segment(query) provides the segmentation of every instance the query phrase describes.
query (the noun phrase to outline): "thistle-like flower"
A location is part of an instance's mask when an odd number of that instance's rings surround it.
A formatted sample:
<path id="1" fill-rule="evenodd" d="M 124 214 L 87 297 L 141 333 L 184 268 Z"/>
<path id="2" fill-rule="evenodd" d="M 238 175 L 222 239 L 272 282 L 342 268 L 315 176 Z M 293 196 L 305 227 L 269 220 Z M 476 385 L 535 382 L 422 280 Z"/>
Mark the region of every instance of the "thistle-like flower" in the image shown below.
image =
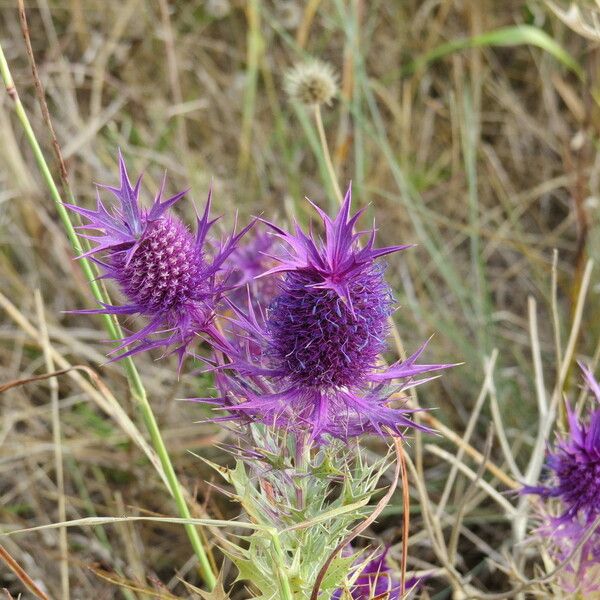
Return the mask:
<path id="1" fill-rule="evenodd" d="M 568 435 L 559 438 L 554 449 L 548 456 L 547 465 L 553 475 L 549 483 L 544 486 L 523 488 L 525 493 L 538 494 L 545 498 L 560 498 L 564 510 L 561 519 L 565 522 L 580 517 L 589 523 L 600 515 L 600 405 L 590 413 L 588 424 L 582 423 L 568 404 L 567 406 L 569 429 Z M 589 369 L 582 365 L 582 369 L 586 383 L 598 403 L 600 403 L 600 386 Z"/>
<path id="2" fill-rule="evenodd" d="M 113 353 L 130 348 L 116 358 L 155 348 L 173 347 L 182 361 L 189 344 L 199 335 L 222 339 L 213 322 L 216 306 L 226 287 L 224 281 L 217 278 L 225 260 L 233 251 L 237 242 L 248 228 L 243 229 L 239 234 L 232 233 L 209 257 L 205 250 L 205 240 L 215 220 L 209 220 L 211 197 L 210 193 L 202 216 L 197 218 L 197 230 L 195 236 L 168 210 L 187 193 L 183 191 L 163 201 L 164 180 L 149 210 L 142 207 L 139 201 L 141 178 L 132 186 L 121 154 L 119 152 L 120 187 L 98 186 L 109 191 L 116 197 L 118 204 L 107 208 L 97 192 L 97 205 L 95 211 L 68 204 L 70 209 L 78 213 L 89 221 L 80 228 L 98 231 L 95 235 L 79 234 L 96 244 L 85 256 L 90 256 L 105 271 L 102 277 L 116 280 L 127 301 L 119 305 L 105 305 L 99 309 L 80 311 L 86 313 L 145 316 L 148 321 L 144 327 L 126 337 Z"/>
<path id="3" fill-rule="evenodd" d="M 567 403 L 569 432 L 559 438 L 546 463 L 551 475 L 547 483 L 541 486 L 524 486 L 523 493 L 538 495 L 547 500 L 558 499 L 558 516 L 553 516 L 555 509 L 546 504 L 542 511 L 541 526 L 536 530 L 539 536 L 547 540 L 548 550 L 555 562 L 560 563 L 570 558 L 569 564 L 560 572 L 560 583 L 566 591 L 590 593 L 600 590 L 600 487 L 600 401 L 600 386 L 589 369 L 581 365 L 587 387 L 595 398 L 596 405 L 586 422 L 580 419 Z M 573 556 L 580 544 L 580 550 Z"/>
<path id="4" fill-rule="evenodd" d="M 337 92 L 337 78 L 335 72 L 330 64 L 317 60 L 298 64 L 287 73 L 285 81 L 285 87 L 287 92 L 291 99 L 306 105 L 311 106 L 325 104 L 329 105 L 332 101 Z"/>
<path id="5" fill-rule="evenodd" d="M 333 220 L 315 205 L 325 228 L 324 241 L 306 233 L 296 224 L 294 235 L 270 225 L 286 248 L 284 255 L 275 257 L 279 263 L 263 275 L 283 274 L 279 293 L 272 302 L 264 320 L 251 308 L 248 315 L 237 309 L 237 325 L 247 331 L 253 348 L 243 357 L 231 357 L 229 391 L 236 401 L 227 404 L 233 412 L 276 426 L 307 430 L 314 441 L 326 434 L 343 439 L 369 432 L 401 434 L 401 428 L 414 425 L 407 417 L 410 409 L 388 407 L 392 395 L 424 382 L 414 380 L 415 376 L 444 368 L 449 365 L 416 365 L 423 347 L 407 360 L 385 368 L 379 356 L 385 350 L 389 319 L 393 308 L 393 297 L 384 277 L 384 268 L 376 261 L 381 257 L 402 250 L 406 245 L 374 249 L 375 231 L 354 233 L 354 227 L 363 210 L 350 217 L 351 192 L 349 188 L 338 216 Z M 392 388 L 389 383 L 398 379 L 404 382 Z M 361 248 L 360 239 L 366 234 L 370 234 Z M 262 352 L 256 352 L 256 343 L 262 347 Z"/>
<path id="6" fill-rule="evenodd" d="M 344 596 L 344 591 L 340 589 L 336 590 L 332 596 L 332 600 L 370 600 L 374 598 L 379 598 L 387 600 L 397 600 L 409 598 L 402 594 L 401 577 L 391 569 L 388 563 L 389 546 L 382 551 L 376 555 L 363 567 L 359 564 L 358 568 L 362 569 L 348 592 Z M 408 578 L 405 582 L 405 594 L 420 588 L 424 580 L 416 578 Z"/>

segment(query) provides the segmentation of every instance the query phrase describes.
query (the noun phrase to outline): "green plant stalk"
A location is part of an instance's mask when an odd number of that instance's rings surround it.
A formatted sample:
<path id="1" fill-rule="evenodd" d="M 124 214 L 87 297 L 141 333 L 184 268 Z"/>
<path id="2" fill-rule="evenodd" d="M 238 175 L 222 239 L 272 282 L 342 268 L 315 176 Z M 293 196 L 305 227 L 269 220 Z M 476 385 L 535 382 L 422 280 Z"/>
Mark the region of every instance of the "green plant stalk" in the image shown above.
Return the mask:
<path id="1" fill-rule="evenodd" d="M 327 189 L 327 193 L 330 200 L 332 208 L 336 207 L 339 201 L 338 196 L 333 185 L 327 164 L 327 160 L 324 154 L 322 142 L 318 133 L 317 133 L 308 114 L 300 104 L 296 102 L 292 102 L 292 106 L 302 127 L 307 140 L 316 158 L 321 178 Z"/>
<path id="2" fill-rule="evenodd" d="M 83 250 L 66 208 L 63 203 L 59 192 L 16 89 L 3 49 L 0 43 L 0 72 L 8 94 L 12 101 L 16 115 L 22 127 L 44 181 L 48 188 L 66 232 L 70 244 L 76 254 L 81 255 Z M 131 392 L 137 402 L 155 450 L 158 456 L 169 486 L 169 490 L 175 501 L 180 516 L 186 520 L 192 517 L 184 498 L 183 492 L 178 480 L 138 371 L 131 357 L 125 357 L 123 364 Z M 216 584 L 216 579 L 197 530 L 193 525 L 187 523 L 185 527 L 192 546 L 199 562 L 200 572 L 208 587 L 212 590 Z M 81 258 L 80 263 L 93 295 L 96 300 L 101 303 L 107 300 L 95 276 L 91 263 L 85 258 Z M 118 341 L 122 339 L 120 327 L 117 320 L 109 315 L 103 315 L 104 325 L 111 339 Z"/>
<path id="3" fill-rule="evenodd" d="M 317 129 L 328 174 L 335 193 L 336 198 L 341 206 L 343 202 L 343 196 L 340 188 L 332 161 L 323 124 L 321 113 L 320 105 L 316 104 L 314 107 L 314 116 Z"/>
<path id="4" fill-rule="evenodd" d="M 463 96 L 461 135 L 462 150 L 468 189 L 469 221 L 471 225 L 469 233 L 472 269 L 476 280 L 474 301 L 477 320 L 479 324 L 476 333 L 479 339 L 478 343 L 487 356 L 491 351 L 490 331 L 493 331 L 493 327 L 485 273 L 485 260 L 482 253 L 480 235 L 481 230 L 478 188 L 477 159 L 477 148 L 479 137 L 477 116 L 473 104 L 472 92 L 469 88 Z"/>
<path id="5" fill-rule="evenodd" d="M 250 0 L 246 6 L 246 12 L 248 24 L 247 47 L 247 81 L 243 104 L 242 123 L 240 139 L 240 146 L 239 165 L 240 175 L 244 176 L 247 170 L 251 156 L 250 152 L 251 148 L 253 118 L 256 106 L 256 96 L 260 62 L 265 44 L 261 34 L 261 0 Z"/>
<path id="6" fill-rule="evenodd" d="M 300 475 L 296 484 L 296 499 L 297 509 L 300 511 L 304 510 L 306 499 L 306 480 L 305 476 L 308 472 L 310 458 L 311 444 L 309 440 L 309 436 L 304 432 L 295 434 L 295 468 L 298 474 Z"/>
<path id="7" fill-rule="evenodd" d="M 271 533 L 272 543 L 275 556 L 275 563 L 277 566 L 277 570 L 281 596 L 281 600 L 294 600 L 294 596 L 290 584 L 285 567 L 285 555 L 278 536 L 278 532 L 272 529 Z"/>

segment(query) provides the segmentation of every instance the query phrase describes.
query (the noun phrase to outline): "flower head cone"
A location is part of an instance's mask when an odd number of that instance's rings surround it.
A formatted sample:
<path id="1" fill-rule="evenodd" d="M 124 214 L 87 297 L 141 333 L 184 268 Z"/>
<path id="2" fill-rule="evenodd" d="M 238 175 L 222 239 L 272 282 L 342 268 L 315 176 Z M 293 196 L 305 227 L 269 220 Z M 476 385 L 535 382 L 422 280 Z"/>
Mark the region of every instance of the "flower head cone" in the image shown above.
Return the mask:
<path id="1" fill-rule="evenodd" d="M 525 487 L 524 492 L 561 500 L 564 511 L 562 517 L 564 522 L 580 517 L 589 522 L 600 516 L 600 405 L 592 410 L 587 423 L 580 420 L 570 406 L 567 406 L 569 429 L 568 433 L 559 438 L 555 447 L 547 459 L 547 466 L 552 474 L 550 481 L 544 486 L 532 487 Z M 600 404 L 600 386 L 593 376 L 590 370 L 582 366 L 585 380 L 589 389 L 595 397 L 596 402 Z"/>
<path id="2" fill-rule="evenodd" d="M 94 230 L 95 234 L 79 234 L 96 245 L 82 256 L 91 256 L 104 272 L 102 277 L 116 280 L 125 299 L 123 303 L 81 312 L 123 315 L 141 315 L 147 320 L 145 325 L 125 338 L 114 353 L 124 350 L 117 358 L 155 348 L 172 348 L 178 352 L 181 361 L 189 345 L 199 335 L 221 337 L 213 323 L 216 305 L 226 288 L 223 278 L 218 277 L 225 260 L 233 251 L 237 242 L 247 229 L 232 235 L 209 255 L 205 250 L 207 234 L 215 221 L 209 219 L 211 199 L 210 193 L 202 216 L 198 217 L 196 235 L 192 234 L 182 222 L 169 212 L 171 207 L 187 193 L 182 192 L 163 200 L 164 181 L 150 209 L 142 207 L 139 200 L 141 177 L 132 186 L 123 158 L 119 152 L 120 187 L 100 186 L 113 194 L 118 202 L 107 208 L 98 195 L 96 210 L 69 205 L 70 209 L 80 214 L 89 221 L 79 229 Z"/>
<path id="3" fill-rule="evenodd" d="M 307 234 L 296 224 L 293 235 L 271 225 L 286 250 L 273 258 L 279 263 L 263 275 L 282 274 L 279 292 L 264 315 L 251 309 L 248 315 L 237 309 L 237 324 L 247 332 L 252 348 L 244 358 L 234 357 L 230 366 L 231 377 L 244 376 L 251 379 L 240 402 L 229 406 L 233 411 L 275 426 L 308 430 L 313 440 L 326 435 L 344 439 L 370 432 L 401 434 L 402 428 L 413 425 L 409 418 L 410 409 L 388 407 L 392 395 L 422 382 L 414 381 L 416 376 L 443 368 L 448 365 L 417 365 L 422 348 L 405 361 L 386 368 L 381 363 L 380 355 L 385 350 L 389 319 L 394 303 L 390 288 L 384 279 L 384 268 L 376 259 L 406 248 L 397 246 L 375 249 L 375 231 L 354 232 L 356 223 L 362 213 L 350 214 L 351 193 L 349 189 L 338 215 L 333 220 L 316 206 L 324 227 L 324 239 L 316 238 L 312 231 Z M 255 343 L 260 343 L 262 352 L 255 352 Z M 399 379 L 401 383 L 392 388 L 389 383 Z"/>

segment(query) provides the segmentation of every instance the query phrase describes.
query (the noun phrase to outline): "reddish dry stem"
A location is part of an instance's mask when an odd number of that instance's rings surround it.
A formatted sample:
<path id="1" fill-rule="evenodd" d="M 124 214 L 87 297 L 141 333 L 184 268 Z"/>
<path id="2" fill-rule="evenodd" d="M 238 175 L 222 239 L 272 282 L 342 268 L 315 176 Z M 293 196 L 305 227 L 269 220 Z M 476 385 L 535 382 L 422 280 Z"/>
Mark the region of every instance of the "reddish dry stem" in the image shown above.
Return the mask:
<path id="1" fill-rule="evenodd" d="M 60 177 L 64 187 L 68 190 L 68 173 L 53 126 L 45 97 L 45 93 L 37 68 L 33 52 L 30 36 L 29 28 L 24 4 L 24 0 L 18 0 L 18 11 L 20 24 L 32 73 L 35 89 L 41 109 L 44 121 L 48 128 L 51 138 L 53 148 L 59 167 Z"/>
<path id="2" fill-rule="evenodd" d="M 50 600 L 48 596 L 41 590 L 38 587 L 24 570 L 8 552 L 4 547 L 0 545 L 0 557 L 17 577 L 25 586 L 28 590 L 32 592 L 35 596 L 41 600 Z"/>
<path id="3" fill-rule="evenodd" d="M 400 460 L 402 483 L 403 505 L 403 521 L 402 544 L 401 573 L 401 596 L 403 597 L 405 593 L 405 588 L 408 552 L 408 543 L 410 520 L 410 501 L 408 476 L 404 451 L 400 444 L 399 458 Z"/>

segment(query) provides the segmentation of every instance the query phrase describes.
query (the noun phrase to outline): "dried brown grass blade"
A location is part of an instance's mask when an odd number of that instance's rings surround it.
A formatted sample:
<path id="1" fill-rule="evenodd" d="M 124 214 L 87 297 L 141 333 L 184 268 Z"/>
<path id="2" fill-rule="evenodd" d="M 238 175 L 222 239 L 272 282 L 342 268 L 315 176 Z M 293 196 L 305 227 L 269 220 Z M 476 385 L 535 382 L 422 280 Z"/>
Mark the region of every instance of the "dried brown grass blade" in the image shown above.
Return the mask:
<path id="1" fill-rule="evenodd" d="M 156 598 L 160 600 L 179 600 L 179 598 L 167 592 L 154 590 L 150 588 L 140 585 L 118 575 L 99 568 L 90 566 L 89 569 L 95 576 L 107 582 L 120 587 L 137 593 L 142 594 L 146 597 Z"/>
<path id="2" fill-rule="evenodd" d="M 49 378 L 48 385 L 50 394 L 52 434 L 54 449 L 55 477 L 58 496 L 57 503 L 59 521 L 65 521 L 67 517 L 66 512 L 65 481 L 63 464 L 62 437 L 59 402 L 59 384 L 57 378 Z M 36 289 L 34 295 L 45 365 L 47 373 L 55 372 L 55 365 L 51 353 L 51 346 L 45 314 L 45 309 L 40 289 Z M 59 532 L 61 594 L 61 600 L 70 600 L 69 564 L 68 559 L 69 552 L 66 528 L 61 528 Z"/>
<path id="3" fill-rule="evenodd" d="M 51 372 L 36 376 L 20 379 L 13 380 L 1 385 L 0 386 L 0 394 L 11 389 L 17 387 L 33 382 L 45 380 L 63 375 L 73 370 L 80 368 L 85 369 L 85 367 L 74 366 L 70 368 Z"/>
<path id="4" fill-rule="evenodd" d="M 22 33 L 25 43 L 35 88 L 44 121 L 49 131 L 53 148 L 59 167 L 60 178 L 65 189 L 70 192 L 67 170 L 60 148 L 50 115 L 45 96 L 44 88 L 40 79 L 32 48 L 28 23 L 25 9 L 24 0 L 18 0 L 18 7 L 19 19 Z"/>
<path id="5" fill-rule="evenodd" d="M 305 8 L 302 20 L 296 34 L 296 40 L 300 48 L 304 48 L 307 42 L 311 26 L 320 4 L 322 0 L 309 0 Z"/>
<path id="6" fill-rule="evenodd" d="M 41 600 L 51 600 L 33 581 L 29 576 L 17 562 L 8 552 L 4 547 L 0 545 L 0 557 L 5 563 L 15 574 L 20 581 L 26 586 L 28 590 Z"/>
<path id="7" fill-rule="evenodd" d="M 83 365 L 75 365 L 68 368 L 26 378 L 13 380 L 1 385 L 0 386 L 0 393 L 2 393 L 16 387 L 34 382 L 48 379 L 66 374 L 72 371 L 82 371 L 88 374 L 88 375 L 99 390 L 104 391 L 108 390 L 108 389 L 95 372 L 90 368 Z"/>
<path id="8" fill-rule="evenodd" d="M 401 597 L 404 597 L 405 591 L 406 575 L 408 556 L 408 544 L 410 521 L 410 501 L 408 475 L 404 450 L 400 444 L 400 450 L 398 454 L 401 470 L 402 485 L 403 505 L 403 521 L 402 544 L 401 571 Z"/>

